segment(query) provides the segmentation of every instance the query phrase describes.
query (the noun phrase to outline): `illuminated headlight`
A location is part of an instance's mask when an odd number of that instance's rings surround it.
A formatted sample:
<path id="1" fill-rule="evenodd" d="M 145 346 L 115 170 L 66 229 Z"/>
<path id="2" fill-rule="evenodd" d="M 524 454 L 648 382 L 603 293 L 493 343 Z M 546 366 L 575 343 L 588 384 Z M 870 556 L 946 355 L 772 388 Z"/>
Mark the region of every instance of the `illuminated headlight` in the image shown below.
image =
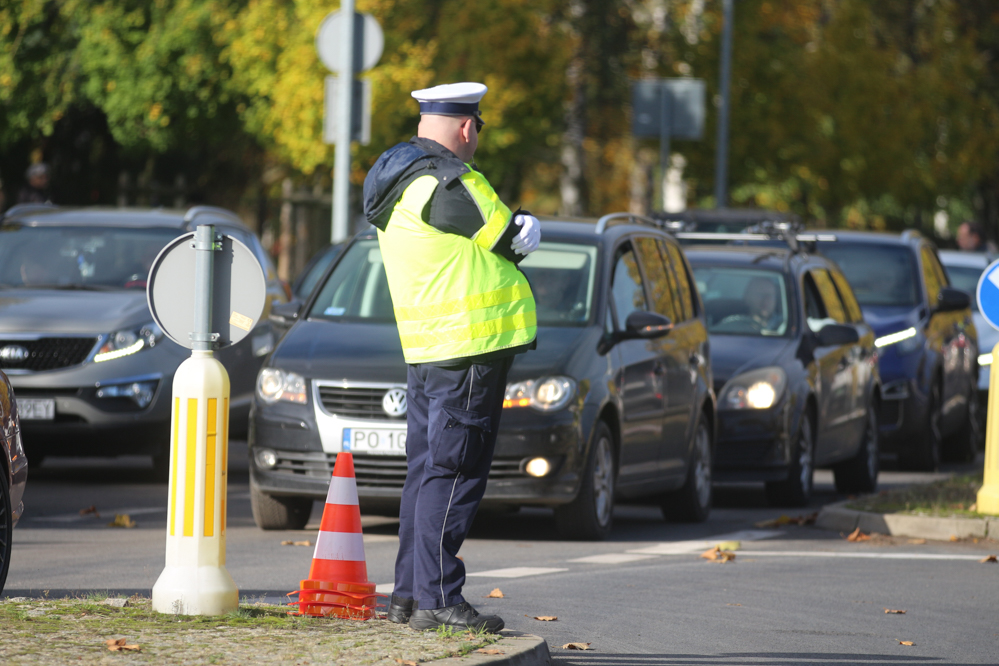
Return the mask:
<path id="1" fill-rule="evenodd" d="M 772 407 L 783 394 L 787 381 L 787 376 L 782 368 L 775 366 L 751 371 L 738 376 L 729 381 L 722 389 L 719 409 L 766 409 Z"/>
<path id="2" fill-rule="evenodd" d="M 921 342 L 918 336 L 917 328 L 911 327 L 901 331 L 880 337 L 875 340 L 875 345 L 878 349 L 893 345 L 897 345 L 895 349 L 898 354 L 907 354 L 912 352 L 919 348 Z"/>
<path id="3" fill-rule="evenodd" d="M 533 458 L 526 463 L 524 470 L 528 475 L 535 477 L 545 477 L 551 470 L 551 464 L 547 459 L 538 457 L 540 458 Z"/>
<path id="4" fill-rule="evenodd" d="M 987 354 L 982 354 L 978 356 L 978 364 L 981 368 L 981 366 L 991 366 L 993 356 L 992 353 L 985 353 Z"/>
<path id="5" fill-rule="evenodd" d="M 130 329 L 120 330 L 110 334 L 100 348 L 94 358 L 94 362 L 103 362 L 131 355 L 145 349 L 154 347 L 165 336 L 162 330 L 155 322 L 151 322 L 136 329 Z"/>
<path id="6" fill-rule="evenodd" d="M 140 408 L 145 408 L 150 404 L 154 396 L 159 381 L 154 380 L 152 381 L 139 381 L 113 385 L 102 386 L 97 389 L 96 397 L 100 399 L 115 398 L 126 398 L 130 399 Z"/>
<path id="7" fill-rule="evenodd" d="M 503 408 L 520 407 L 530 407 L 543 412 L 559 410 L 567 405 L 575 395 L 576 389 L 576 383 L 572 378 L 561 376 L 554 376 L 533 380 L 529 380 L 513 383 L 507 385 L 503 403 Z"/>
<path id="8" fill-rule="evenodd" d="M 277 463 L 277 455 L 273 450 L 261 448 L 256 450 L 254 455 L 258 466 L 260 467 L 269 469 L 275 467 Z"/>
<path id="9" fill-rule="evenodd" d="M 278 401 L 285 401 L 303 404 L 307 403 L 306 394 L 306 383 L 304 378 L 297 373 L 287 372 L 277 368 L 263 368 L 258 376 L 257 389 L 258 396 L 266 403 L 272 404 Z"/>

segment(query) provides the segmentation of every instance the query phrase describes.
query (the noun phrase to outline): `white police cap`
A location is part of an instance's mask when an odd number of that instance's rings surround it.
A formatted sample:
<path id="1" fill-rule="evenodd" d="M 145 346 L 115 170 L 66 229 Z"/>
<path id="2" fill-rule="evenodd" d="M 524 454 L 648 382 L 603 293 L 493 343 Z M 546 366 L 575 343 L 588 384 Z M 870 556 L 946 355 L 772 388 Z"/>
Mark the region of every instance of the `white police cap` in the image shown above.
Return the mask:
<path id="1" fill-rule="evenodd" d="M 484 84 L 473 82 L 462 82 L 441 85 L 426 89 L 414 91 L 410 94 L 420 103 L 420 114 L 480 117 L 478 104 L 488 89 Z"/>

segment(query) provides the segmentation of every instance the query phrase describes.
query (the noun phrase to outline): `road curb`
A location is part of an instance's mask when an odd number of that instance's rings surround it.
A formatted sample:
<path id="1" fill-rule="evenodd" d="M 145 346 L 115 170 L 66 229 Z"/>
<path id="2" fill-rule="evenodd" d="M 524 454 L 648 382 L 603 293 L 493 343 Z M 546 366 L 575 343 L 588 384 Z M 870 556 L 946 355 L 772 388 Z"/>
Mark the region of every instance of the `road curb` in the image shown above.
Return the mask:
<path id="1" fill-rule="evenodd" d="M 902 514 L 883 514 L 850 509 L 845 506 L 853 500 L 847 500 L 822 507 L 814 525 L 818 528 L 849 533 L 858 528 L 863 532 L 939 540 L 947 540 L 952 537 L 963 538 L 974 537 L 981 538 L 999 535 L 999 517 L 982 518 L 942 517 L 921 516 Z"/>
<path id="2" fill-rule="evenodd" d="M 500 633 L 501 639 L 485 648 L 487 650 L 494 649 L 499 650 L 503 654 L 488 654 L 473 652 L 461 657 L 451 657 L 426 663 L 435 666 L 550 666 L 551 659 L 547 643 L 544 638 L 539 636 L 510 630 L 505 630 Z"/>

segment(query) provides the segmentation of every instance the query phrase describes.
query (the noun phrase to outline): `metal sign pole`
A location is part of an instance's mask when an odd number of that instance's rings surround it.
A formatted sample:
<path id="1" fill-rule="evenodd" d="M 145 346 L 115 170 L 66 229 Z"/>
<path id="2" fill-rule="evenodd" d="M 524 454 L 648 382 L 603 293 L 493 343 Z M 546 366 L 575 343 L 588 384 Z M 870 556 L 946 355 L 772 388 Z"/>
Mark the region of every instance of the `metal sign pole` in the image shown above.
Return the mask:
<path id="1" fill-rule="evenodd" d="M 217 338 L 212 331 L 212 294 L 215 251 L 221 250 L 221 243 L 216 243 L 213 225 L 200 225 L 196 227 L 193 245 L 196 251 L 194 309 L 194 330 L 191 334 L 194 350 L 211 351 Z"/>
<path id="2" fill-rule="evenodd" d="M 333 186 L 333 204 L 331 242 L 336 243 L 343 241 L 348 237 L 350 212 L 349 207 L 349 179 L 351 163 L 351 148 L 354 66 L 354 0 L 342 0 L 340 10 L 342 15 L 339 72 L 339 90 L 337 116 L 337 132 Z"/>
<path id="3" fill-rule="evenodd" d="M 660 164 L 661 168 L 660 181 L 661 196 L 660 209 L 665 211 L 667 198 L 666 191 L 667 178 L 669 165 L 672 116 L 672 92 L 668 85 L 664 82 L 661 88 L 660 140 Z"/>
<path id="4" fill-rule="evenodd" d="M 727 164 L 728 156 L 730 79 L 733 21 L 733 0 L 723 0 L 723 29 L 720 80 L 719 84 L 721 101 L 718 117 L 716 157 L 715 190 L 715 208 L 724 208 L 727 204 Z"/>

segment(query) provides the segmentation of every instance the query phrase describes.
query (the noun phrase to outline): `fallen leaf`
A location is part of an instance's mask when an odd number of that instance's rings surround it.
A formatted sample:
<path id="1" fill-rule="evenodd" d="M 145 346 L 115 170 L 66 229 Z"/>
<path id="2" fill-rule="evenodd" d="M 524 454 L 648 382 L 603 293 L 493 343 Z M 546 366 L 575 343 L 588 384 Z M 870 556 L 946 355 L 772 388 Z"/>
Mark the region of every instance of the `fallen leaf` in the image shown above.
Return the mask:
<path id="1" fill-rule="evenodd" d="M 504 598 L 505 595 L 503 593 L 499 588 L 494 588 L 485 598 Z"/>
<path id="2" fill-rule="evenodd" d="M 463 562 L 464 562 L 464 558 L 461 556 L 457 556 L 455 557 Z"/>
<path id="3" fill-rule="evenodd" d="M 899 645 L 913 646 L 915 645 L 913 641 L 899 641 Z"/>
<path id="4" fill-rule="evenodd" d="M 715 547 L 706 551 L 699 556 L 710 561 L 727 562 L 735 560 L 735 553 L 730 551 L 724 551 L 718 546 Z"/>
<path id="5" fill-rule="evenodd" d="M 591 643 L 572 642 L 562 645 L 562 649 L 571 650 L 593 650 L 589 647 Z"/>
<path id="6" fill-rule="evenodd" d="M 977 506 L 977 502 L 973 502 L 968 508 L 968 512 L 977 512 L 978 508 Z"/>
<path id="7" fill-rule="evenodd" d="M 486 649 L 488 648 L 481 648 L 474 651 L 474 652 L 483 654 L 492 655 L 501 655 L 505 653 L 497 649 L 492 648 Z"/>
<path id="8" fill-rule="evenodd" d="M 132 520 L 128 514 L 115 514 L 114 520 L 107 525 L 110 527 L 135 528 L 137 524 L 134 520 Z"/>
<path id="9" fill-rule="evenodd" d="M 927 543 L 927 540 L 923 538 L 916 538 L 914 539 L 909 539 L 908 542 L 909 544 L 918 545 L 922 545 Z"/>
<path id="10" fill-rule="evenodd" d="M 991 554 L 978 561 L 981 563 L 995 563 L 999 562 L 999 558 L 993 554 Z"/>
<path id="11" fill-rule="evenodd" d="M 960 539 L 955 535 L 951 535 L 948 539 L 952 542 L 956 542 Z"/>
<path id="12" fill-rule="evenodd" d="M 885 608 L 884 610 L 885 614 L 906 614 L 906 610 L 891 609 Z"/>
<path id="13" fill-rule="evenodd" d="M 742 604 L 740 603 L 728 603 L 725 605 L 730 606 L 742 606 Z"/>
<path id="14" fill-rule="evenodd" d="M 281 542 L 281 545 L 288 546 L 309 546 L 314 545 L 309 541 L 298 541 L 286 540 Z"/>
<path id="15" fill-rule="evenodd" d="M 79 515 L 83 516 L 91 514 L 100 519 L 100 515 L 97 510 L 95 504 L 88 507 L 79 511 Z"/>
<path id="16" fill-rule="evenodd" d="M 852 533 L 845 538 L 851 542 L 856 542 L 870 540 L 871 536 L 862 532 L 858 526 Z"/>
<path id="17" fill-rule="evenodd" d="M 738 551 L 741 547 L 741 541 L 725 541 L 719 543 L 716 547 L 723 551 Z"/>
<path id="18" fill-rule="evenodd" d="M 400 658 L 395 658 L 395 662 L 403 666 L 418 666 L 417 662 L 410 660 L 404 660 Z"/>
<path id="19" fill-rule="evenodd" d="M 141 651 L 139 644 L 126 644 L 127 640 L 124 638 L 119 639 L 109 639 L 104 642 L 110 651 Z"/>
<path id="20" fill-rule="evenodd" d="M 541 621 L 549 622 L 558 620 L 558 616 L 534 616 L 533 619 Z"/>
<path id="21" fill-rule="evenodd" d="M 753 524 L 759 528 L 770 528 L 788 525 L 810 525 L 814 524 L 818 516 L 818 512 L 814 512 L 810 514 L 794 517 L 783 515 L 775 519 L 761 521 Z"/>

